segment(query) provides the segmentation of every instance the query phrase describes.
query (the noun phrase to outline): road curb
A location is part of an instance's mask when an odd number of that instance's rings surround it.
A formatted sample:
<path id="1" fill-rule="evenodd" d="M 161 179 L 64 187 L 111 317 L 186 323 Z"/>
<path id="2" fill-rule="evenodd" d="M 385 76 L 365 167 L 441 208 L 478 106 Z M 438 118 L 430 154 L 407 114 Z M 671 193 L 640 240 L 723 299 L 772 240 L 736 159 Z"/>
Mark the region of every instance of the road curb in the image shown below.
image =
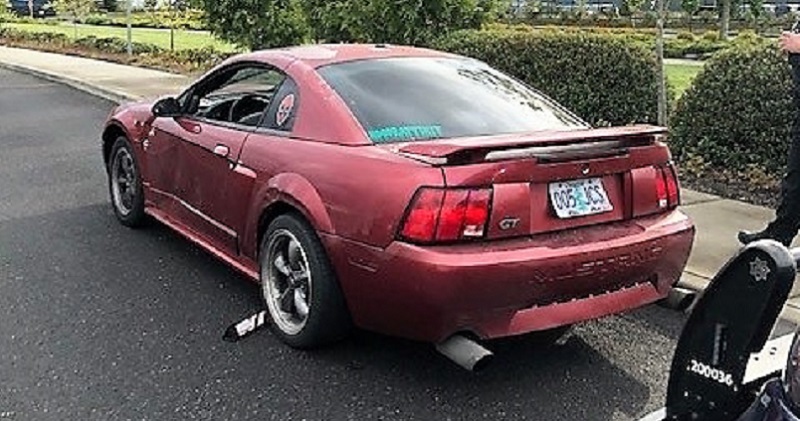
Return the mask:
<path id="1" fill-rule="evenodd" d="M 9 63 L 0 61 L 0 68 L 3 68 L 28 74 L 53 82 L 63 84 L 79 90 L 115 103 L 122 103 L 139 99 L 139 98 L 123 92 L 103 87 L 61 75 L 48 72 L 27 66 Z"/>

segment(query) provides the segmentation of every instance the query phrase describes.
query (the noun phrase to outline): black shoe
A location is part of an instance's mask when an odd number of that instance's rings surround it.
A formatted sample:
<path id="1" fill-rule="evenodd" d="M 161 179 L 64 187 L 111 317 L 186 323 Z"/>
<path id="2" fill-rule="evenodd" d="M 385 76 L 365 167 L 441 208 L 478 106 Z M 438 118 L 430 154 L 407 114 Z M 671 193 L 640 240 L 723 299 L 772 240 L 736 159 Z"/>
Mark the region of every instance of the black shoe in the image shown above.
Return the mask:
<path id="1" fill-rule="evenodd" d="M 740 231 L 737 237 L 740 243 L 744 245 L 760 240 L 769 239 L 777 241 L 781 243 L 786 247 L 790 247 L 792 240 L 791 238 L 787 238 L 783 236 L 776 235 L 766 230 L 755 232 Z"/>

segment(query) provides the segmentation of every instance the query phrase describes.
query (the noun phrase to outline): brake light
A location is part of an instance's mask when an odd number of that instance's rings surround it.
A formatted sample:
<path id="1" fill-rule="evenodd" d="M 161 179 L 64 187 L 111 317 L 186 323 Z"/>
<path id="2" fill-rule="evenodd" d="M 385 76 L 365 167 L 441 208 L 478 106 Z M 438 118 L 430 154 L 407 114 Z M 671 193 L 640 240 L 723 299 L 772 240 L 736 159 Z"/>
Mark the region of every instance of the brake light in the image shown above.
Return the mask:
<path id="1" fill-rule="evenodd" d="M 680 205 L 680 196 L 679 189 L 678 180 L 674 166 L 671 164 L 663 168 L 663 170 L 665 175 L 667 191 L 668 201 L 669 207 L 673 208 Z"/>
<path id="2" fill-rule="evenodd" d="M 424 243 L 457 241 L 484 237 L 489 216 L 489 211 L 491 200 L 491 189 L 453 189 L 421 188 L 414 197 L 403 221 L 400 233 L 402 238 L 411 241 Z"/>
<path id="3" fill-rule="evenodd" d="M 469 198 L 464 219 L 464 226 L 462 232 L 462 237 L 479 238 L 484 235 L 489 213 L 489 204 L 491 199 L 490 190 L 474 190 L 469 193 Z"/>
<path id="4" fill-rule="evenodd" d="M 655 186 L 658 203 L 658 208 L 676 208 L 679 204 L 679 188 L 676 174 L 672 164 L 666 164 L 668 165 L 655 167 L 656 169 L 656 175 Z"/>
<path id="5" fill-rule="evenodd" d="M 401 234 L 406 238 L 426 242 L 433 240 L 442 203 L 443 191 L 432 189 L 424 189 L 419 191 L 416 195 L 411 208 L 407 213 Z"/>
<path id="6" fill-rule="evenodd" d="M 668 203 L 666 182 L 663 171 L 662 169 L 657 167 L 656 170 L 656 181 L 655 179 L 656 194 L 659 208 L 663 208 L 667 207 Z"/>

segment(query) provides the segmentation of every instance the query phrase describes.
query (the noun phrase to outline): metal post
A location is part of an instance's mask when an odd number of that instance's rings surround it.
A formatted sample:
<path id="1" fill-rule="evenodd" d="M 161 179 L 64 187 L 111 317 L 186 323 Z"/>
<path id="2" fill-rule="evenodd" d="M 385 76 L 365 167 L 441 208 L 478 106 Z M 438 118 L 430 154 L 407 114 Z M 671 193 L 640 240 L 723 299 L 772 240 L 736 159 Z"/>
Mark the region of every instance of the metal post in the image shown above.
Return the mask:
<path id="1" fill-rule="evenodd" d="M 132 54 L 132 24 L 131 20 L 132 6 L 132 0 L 127 0 L 127 9 L 126 13 L 127 27 L 127 52 L 130 57 Z"/>
<path id="2" fill-rule="evenodd" d="M 658 124 L 665 127 L 668 125 L 667 112 L 667 102 L 666 87 L 664 67 L 664 55 L 663 51 L 664 41 L 664 33 L 665 7 L 665 0 L 656 0 L 657 14 L 656 52 L 658 89 Z"/>

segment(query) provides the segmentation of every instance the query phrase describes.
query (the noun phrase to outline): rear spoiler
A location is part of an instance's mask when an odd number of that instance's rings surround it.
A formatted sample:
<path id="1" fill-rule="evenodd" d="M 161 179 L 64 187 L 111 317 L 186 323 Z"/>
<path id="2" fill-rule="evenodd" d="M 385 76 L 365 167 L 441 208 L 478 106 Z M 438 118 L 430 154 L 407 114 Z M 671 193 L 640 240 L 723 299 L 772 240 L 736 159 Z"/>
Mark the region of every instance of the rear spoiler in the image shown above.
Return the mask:
<path id="1" fill-rule="evenodd" d="M 614 141 L 621 145 L 634 140 L 647 138 L 650 143 L 656 136 L 664 136 L 668 133 L 668 129 L 664 127 L 648 125 L 631 125 L 629 126 L 561 131 L 544 131 L 532 133 L 503 135 L 499 136 L 445 139 L 408 143 L 395 148 L 395 152 L 434 165 L 443 165 L 455 161 L 468 161 L 477 157 L 486 158 L 487 154 L 493 151 L 503 151 L 511 149 L 526 148 L 527 155 L 533 155 L 537 152 L 550 154 L 554 152 L 554 147 L 572 146 L 594 144 L 610 141 Z M 514 156 L 498 154 L 497 159 L 506 159 Z"/>

